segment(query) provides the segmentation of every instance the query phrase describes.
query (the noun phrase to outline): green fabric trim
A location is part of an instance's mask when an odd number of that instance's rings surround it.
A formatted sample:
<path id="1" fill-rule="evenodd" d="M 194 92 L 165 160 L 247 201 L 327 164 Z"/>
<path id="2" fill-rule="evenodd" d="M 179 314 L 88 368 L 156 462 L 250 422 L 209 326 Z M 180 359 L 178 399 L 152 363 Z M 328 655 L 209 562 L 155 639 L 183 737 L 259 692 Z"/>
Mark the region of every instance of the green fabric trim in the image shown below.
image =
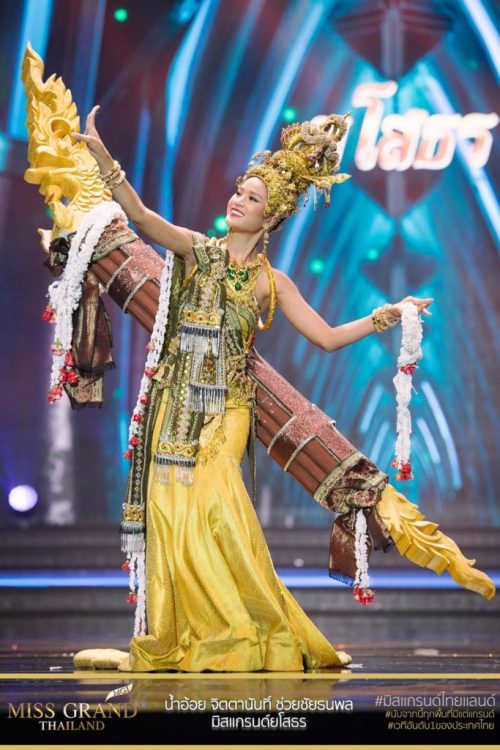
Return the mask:
<path id="1" fill-rule="evenodd" d="M 145 509 L 150 461 L 152 457 L 152 436 L 156 419 L 161 403 L 162 389 L 157 382 L 153 380 L 150 392 L 150 399 L 143 416 L 141 444 L 134 449 L 125 492 L 125 501 L 123 505 L 123 516 L 127 506 L 139 506 Z M 180 298 L 180 292 L 185 270 L 185 262 L 182 257 L 174 255 L 173 262 L 170 303 L 167 327 L 161 356 L 164 357 L 177 326 Z"/>

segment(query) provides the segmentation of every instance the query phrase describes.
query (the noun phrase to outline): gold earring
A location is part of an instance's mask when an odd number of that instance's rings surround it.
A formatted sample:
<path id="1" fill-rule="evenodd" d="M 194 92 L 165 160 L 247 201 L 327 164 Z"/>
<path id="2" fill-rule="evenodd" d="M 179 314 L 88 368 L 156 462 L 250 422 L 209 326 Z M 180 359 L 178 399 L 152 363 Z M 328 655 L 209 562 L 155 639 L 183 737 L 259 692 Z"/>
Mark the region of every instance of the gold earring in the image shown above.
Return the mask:
<path id="1" fill-rule="evenodd" d="M 269 231 L 267 228 L 264 230 L 263 237 L 263 249 L 262 254 L 265 258 L 267 255 L 267 250 L 269 242 Z"/>

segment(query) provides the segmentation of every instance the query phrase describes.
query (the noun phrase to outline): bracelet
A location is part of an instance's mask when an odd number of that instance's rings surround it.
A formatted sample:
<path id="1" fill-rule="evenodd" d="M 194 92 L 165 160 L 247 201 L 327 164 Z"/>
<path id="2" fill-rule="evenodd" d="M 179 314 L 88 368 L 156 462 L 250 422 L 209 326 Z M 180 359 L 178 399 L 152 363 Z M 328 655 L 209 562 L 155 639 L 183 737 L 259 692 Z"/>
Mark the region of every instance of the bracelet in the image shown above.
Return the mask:
<path id="1" fill-rule="evenodd" d="M 109 190 L 113 190 L 121 184 L 125 179 L 126 173 L 124 170 L 120 170 L 118 177 L 112 182 L 108 180 L 105 184 L 106 184 L 106 186 Z"/>
<path id="2" fill-rule="evenodd" d="M 391 319 L 389 316 L 389 309 L 391 305 L 387 303 L 374 309 L 371 314 L 373 324 L 376 332 L 381 333 L 391 327 L 396 326 L 400 319 Z"/>
<path id="3" fill-rule="evenodd" d="M 105 182 L 111 178 L 112 178 L 118 174 L 121 168 L 121 166 L 118 161 L 114 160 L 113 161 L 113 166 L 106 172 L 107 173 L 101 174 L 101 179 Z"/>
<path id="4" fill-rule="evenodd" d="M 372 312 L 372 319 L 375 330 L 377 333 L 381 333 L 391 326 L 387 316 L 388 304 L 386 304 L 374 309 Z"/>
<path id="5" fill-rule="evenodd" d="M 106 188 L 112 191 L 117 187 L 125 180 L 126 172 L 122 169 L 120 164 L 117 160 L 113 160 L 113 167 L 105 173 L 101 175 L 101 178 L 104 183 Z"/>

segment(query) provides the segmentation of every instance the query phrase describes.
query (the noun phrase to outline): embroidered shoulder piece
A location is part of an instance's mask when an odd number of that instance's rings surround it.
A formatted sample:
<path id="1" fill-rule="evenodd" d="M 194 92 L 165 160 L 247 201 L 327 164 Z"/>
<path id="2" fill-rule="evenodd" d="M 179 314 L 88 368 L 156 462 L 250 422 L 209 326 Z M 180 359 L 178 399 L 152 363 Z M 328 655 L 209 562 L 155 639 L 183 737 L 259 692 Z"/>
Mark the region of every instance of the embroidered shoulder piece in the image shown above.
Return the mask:
<path id="1" fill-rule="evenodd" d="M 210 241 L 207 235 L 197 232 L 192 232 L 193 238 L 193 250 L 197 263 L 199 269 L 203 272 L 209 271 L 211 259 L 210 248 Z"/>

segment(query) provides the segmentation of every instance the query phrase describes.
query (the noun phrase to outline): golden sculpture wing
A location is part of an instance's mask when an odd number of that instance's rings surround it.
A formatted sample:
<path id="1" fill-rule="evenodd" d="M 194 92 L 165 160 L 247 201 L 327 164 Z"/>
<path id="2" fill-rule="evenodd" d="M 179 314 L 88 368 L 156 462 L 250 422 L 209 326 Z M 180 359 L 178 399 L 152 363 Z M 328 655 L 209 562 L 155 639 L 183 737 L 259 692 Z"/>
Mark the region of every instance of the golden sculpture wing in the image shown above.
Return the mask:
<path id="1" fill-rule="evenodd" d="M 49 241 L 58 236 L 61 230 L 68 232 L 76 230 L 85 214 L 94 206 L 103 201 L 111 200 L 111 194 L 101 181 L 98 165 L 84 142 L 75 142 L 69 133 L 80 131 L 80 119 L 70 91 L 60 77 L 53 75 L 43 82 L 44 62 L 28 42 L 22 65 L 22 80 L 25 86 L 27 101 L 28 159 L 30 166 L 25 172 L 24 178 L 28 183 L 41 185 L 39 190 L 52 213 L 54 225 Z M 47 249 L 47 230 L 38 229 L 43 245 Z"/>

